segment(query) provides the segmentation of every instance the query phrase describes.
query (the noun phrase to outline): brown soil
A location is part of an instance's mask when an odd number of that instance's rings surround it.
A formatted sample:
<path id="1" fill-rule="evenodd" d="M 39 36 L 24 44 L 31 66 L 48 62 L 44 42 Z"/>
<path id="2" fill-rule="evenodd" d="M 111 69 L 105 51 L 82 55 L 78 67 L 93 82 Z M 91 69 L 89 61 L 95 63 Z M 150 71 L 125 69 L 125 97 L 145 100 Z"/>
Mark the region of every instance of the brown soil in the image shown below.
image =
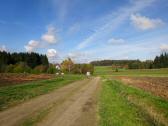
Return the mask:
<path id="1" fill-rule="evenodd" d="M 120 79 L 126 83 L 130 84 L 145 90 L 150 92 L 156 95 L 166 99 L 168 100 L 168 77 L 119 77 L 119 79 Z"/>
<path id="2" fill-rule="evenodd" d="M 52 107 L 49 112 L 43 120 L 36 125 L 43 126 L 95 126 L 97 121 L 96 118 L 96 98 L 97 92 L 99 88 L 99 82 L 100 78 L 97 77 L 92 79 L 88 79 L 81 81 L 75 82 L 48 94 L 40 96 L 17 106 L 4 111 L 0 112 L 0 125 L 3 126 L 16 126 L 21 124 L 27 119 L 31 116 L 35 115 L 40 111 L 52 105 Z"/>
<path id="3" fill-rule="evenodd" d="M 55 76 L 51 74 L 37 74 L 39 75 L 33 74 L 18 74 L 4 73 L 0 73 L 0 86 L 7 86 L 11 85 L 20 84 L 27 82 L 39 80 L 45 79 L 49 79 Z"/>

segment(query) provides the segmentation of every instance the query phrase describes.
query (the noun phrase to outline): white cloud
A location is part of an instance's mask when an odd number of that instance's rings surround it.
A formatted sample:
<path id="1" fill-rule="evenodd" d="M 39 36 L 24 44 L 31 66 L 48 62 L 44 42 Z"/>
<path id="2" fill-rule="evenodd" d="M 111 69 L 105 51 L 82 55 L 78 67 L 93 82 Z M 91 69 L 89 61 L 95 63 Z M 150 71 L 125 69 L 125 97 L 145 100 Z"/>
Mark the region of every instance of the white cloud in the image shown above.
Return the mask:
<path id="1" fill-rule="evenodd" d="M 77 49 L 79 50 L 88 47 L 92 42 L 96 42 L 106 37 L 110 34 L 117 28 L 122 25 L 127 18 L 133 13 L 135 13 L 142 10 L 148 6 L 150 6 L 155 0 L 138 0 L 134 1 L 131 1 L 131 5 L 125 6 L 126 7 L 122 7 L 117 11 L 112 13 L 101 18 L 104 21 L 102 26 L 98 26 L 100 27 L 97 29 L 95 29 L 95 32 L 78 44 L 76 48 Z"/>
<path id="2" fill-rule="evenodd" d="M 54 49 L 48 49 L 47 52 L 47 56 L 48 58 L 52 58 L 56 56 L 57 55 L 57 51 Z"/>
<path id="3" fill-rule="evenodd" d="M 162 26 L 164 23 L 161 19 L 151 19 L 147 17 L 143 16 L 142 16 L 139 14 L 132 14 L 130 18 L 132 22 L 135 27 L 141 30 L 145 30 L 152 29 Z"/>
<path id="4" fill-rule="evenodd" d="M 112 38 L 110 39 L 109 39 L 107 43 L 113 45 L 120 45 L 125 43 L 125 40 L 121 39 L 118 39 Z"/>
<path id="5" fill-rule="evenodd" d="M 54 44 L 58 42 L 58 38 L 56 34 L 56 30 L 53 26 L 49 26 L 47 30 L 47 33 L 43 34 L 45 35 L 42 35 L 41 39 L 46 42 L 50 44 Z"/>
<path id="6" fill-rule="evenodd" d="M 27 52 L 31 52 L 35 50 L 37 47 L 38 49 L 39 43 L 39 42 L 34 40 L 30 40 L 26 46 L 24 46 Z"/>
<path id="7" fill-rule="evenodd" d="M 7 51 L 6 47 L 7 46 L 3 45 L 0 47 L 0 51 Z"/>
<path id="8" fill-rule="evenodd" d="M 160 46 L 160 50 L 163 52 L 168 52 L 168 44 L 163 44 Z"/>

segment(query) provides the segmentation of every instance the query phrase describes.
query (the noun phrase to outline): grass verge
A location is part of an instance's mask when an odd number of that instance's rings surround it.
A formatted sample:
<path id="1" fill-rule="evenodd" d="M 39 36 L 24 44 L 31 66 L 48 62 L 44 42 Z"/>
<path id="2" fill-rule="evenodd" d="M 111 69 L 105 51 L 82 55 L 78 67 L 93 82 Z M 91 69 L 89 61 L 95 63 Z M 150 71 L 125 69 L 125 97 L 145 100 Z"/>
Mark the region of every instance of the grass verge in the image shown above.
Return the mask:
<path id="1" fill-rule="evenodd" d="M 10 107 L 37 96 L 48 93 L 49 92 L 59 88 L 65 85 L 75 81 L 78 80 L 82 79 L 85 77 L 82 75 L 66 75 L 63 77 L 57 77 L 53 79 L 48 80 L 44 80 L 33 82 L 26 83 L 21 85 L 10 86 L 6 87 L 1 87 L 0 90 L 0 111 L 1 111 Z"/>
<path id="2" fill-rule="evenodd" d="M 100 122 L 100 126 L 113 126 L 111 125 L 118 126 L 161 126 L 168 125 L 168 101 L 165 100 L 161 98 L 151 95 L 151 94 L 140 89 L 125 85 L 121 82 L 117 80 L 104 80 L 103 85 L 100 97 L 99 106 Z"/>

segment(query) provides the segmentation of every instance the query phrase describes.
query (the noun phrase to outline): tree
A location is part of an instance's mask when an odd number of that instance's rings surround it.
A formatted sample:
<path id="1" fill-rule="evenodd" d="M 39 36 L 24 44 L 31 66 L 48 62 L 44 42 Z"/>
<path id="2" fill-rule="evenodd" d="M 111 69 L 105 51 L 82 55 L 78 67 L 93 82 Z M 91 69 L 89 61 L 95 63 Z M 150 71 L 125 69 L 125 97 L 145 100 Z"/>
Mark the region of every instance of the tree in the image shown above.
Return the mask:
<path id="1" fill-rule="evenodd" d="M 85 74 L 88 72 L 90 72 L 92 75 L 94 71 L 94 66 L 91 64 L 82 64 L 82 73 Z"/>
<path id="2" fill-rule="evenodd" d="M 74 66 L 74 65 L 73 61 L 69 58 L 65 60 L 61 63 L 61 65 L 62 71 L 67 72 L 69 72 L 70 73 Z"/>
<path id="3" fill-rule="evenodd" d="M 55 74 L 56 73 L 56 69 L 55 65 L 51 64 L 50 64 L 48 68 L 47 73 L 51 74 Z"/>
<path id="4" fill-rule="evenodd" d="M 156 56 L 153 63 L 154 68 L 168 68 L 168 53 L 163 53 L 159 56 Z"/>

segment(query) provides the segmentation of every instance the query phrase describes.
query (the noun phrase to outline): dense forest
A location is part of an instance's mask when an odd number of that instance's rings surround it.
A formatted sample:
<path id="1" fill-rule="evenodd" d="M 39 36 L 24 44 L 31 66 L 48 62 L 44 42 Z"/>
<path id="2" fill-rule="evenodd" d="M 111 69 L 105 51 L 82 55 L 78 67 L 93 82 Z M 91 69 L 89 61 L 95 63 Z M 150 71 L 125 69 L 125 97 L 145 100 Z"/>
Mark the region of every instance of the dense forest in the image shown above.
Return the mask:
<path id="1" fill-rule="evenodd" d="M 23 72 L 35 72 L 35 70 L 42 69 L 46 69 L 42 71 L 46 71 L 49 65 L 48 59 L 46 55 L 44 55 L 32 52 L 33 53 L 11 53 L 3 51 L 4 52 L 0 52 L 0 72 L 14 72 L 18 73 Z"/>
<path id="2" fill-rule="evenodd" d="M 96 61 L 92 61 L 91 64 L 97 66 L 112 66 L 114 68 L 121 68 L 136 69 L 146 69 L 161 68 L 168 68 L 168 53 L 163 53 L 159 56 L 156 56 L 154 60 L 148 60 L 144 61 L 136 60 L 106 60 Z"/>

